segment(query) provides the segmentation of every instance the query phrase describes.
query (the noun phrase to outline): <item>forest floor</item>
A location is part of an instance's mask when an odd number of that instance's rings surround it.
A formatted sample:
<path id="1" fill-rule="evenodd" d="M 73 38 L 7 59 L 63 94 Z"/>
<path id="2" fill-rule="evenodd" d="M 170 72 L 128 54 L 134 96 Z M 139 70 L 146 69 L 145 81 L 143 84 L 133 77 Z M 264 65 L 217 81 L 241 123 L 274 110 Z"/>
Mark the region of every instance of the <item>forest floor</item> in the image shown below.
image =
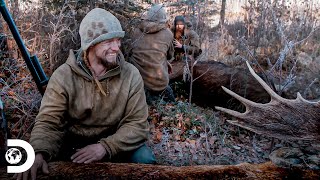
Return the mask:
<path id="1" fill-rule="evenodd" d="M 187 102 L 178 99 L 175 103 L 167 103 L 160 100 L 153 106 L 149 106 L 149 121 L 151 125 L 149 144 L 153 150 L 159 164 L 179 166 L 190 165 L 225 165 L 238 164 L 243 162 L 254 163 L 262 163 L 269 160 L 268 156 L 271 151 L 277 148 L 288 146 L 293 146 L 286 142 L 259 135 L 230 124 L 225 121 L 231 118 L 222 113 L 208 108 L 204 108 L 194 105 L 190 108 Z"/>

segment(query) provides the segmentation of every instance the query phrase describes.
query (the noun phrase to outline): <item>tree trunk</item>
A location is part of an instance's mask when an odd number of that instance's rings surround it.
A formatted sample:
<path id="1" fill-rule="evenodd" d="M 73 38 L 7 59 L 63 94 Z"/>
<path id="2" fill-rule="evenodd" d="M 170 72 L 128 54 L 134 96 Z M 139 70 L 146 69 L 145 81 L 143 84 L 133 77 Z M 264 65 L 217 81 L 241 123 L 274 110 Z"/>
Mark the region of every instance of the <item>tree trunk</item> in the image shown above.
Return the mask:
<path id="1" fill-rule="evenodd" d="M 129 0 L 124 0 L 125 7 L 128 8 L 129 4 Z"/>
<path id="2" fill-rule="evenodd" d="M 19 13 L 19 0 L 14 0 L 13 3 L 14 5 L 12 10 L 10 11 L 14 12 L 12 14 L 12 18 L 16 21 L 17 21 Z"/>
<path id="3" fill-rule="evenodd" d="M 223 26 L 224 24 L 225 16 L 226 4 L 226 0 L 222 0 L 221 8 L 220 13 L 220 17 L 219 26 Z"/>
<path id="4" fill-rule="evenodd" d="M 68 162 L 53 162 L 49 164 L 49 175 L 38 175 L 37 179 L 162 179 L 229 179 L 320 179 L 320 171 L 312 170 L 305 170 L 297 168 L 286 169 L 277 167 L 270 162 L 262 164 L 252 164 L 244 163 L 237 165 L 220 165 L 210 166 L 206 165 L 192 166 L 186 166 L 178 167 L 157 165 L 135 164 L 106 163 L 86 164 L 79 164 Z M 7 174 L 4 168 L 0 168 L 0 179 L 9 179 L 11 175 Z"/>

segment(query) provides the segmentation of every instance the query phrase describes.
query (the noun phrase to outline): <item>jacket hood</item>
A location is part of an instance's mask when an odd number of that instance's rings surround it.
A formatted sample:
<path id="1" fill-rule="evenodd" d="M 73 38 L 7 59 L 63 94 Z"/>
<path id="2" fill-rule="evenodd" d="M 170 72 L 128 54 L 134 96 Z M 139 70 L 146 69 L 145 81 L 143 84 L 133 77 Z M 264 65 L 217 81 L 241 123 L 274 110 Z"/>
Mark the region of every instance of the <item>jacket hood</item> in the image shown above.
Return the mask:
<path id="1" fill-rule="evenodd" d="M 83 77 L 88 80 L 93 81 L 94 79 L 90 70 L 85 64 L 82 58 L 83 51 L 80 49 L 77 54 L 72 50 L 69 51 L 69 56 L 66 62 L 66 64 L 70 66 L 72 70 L 73 71 L 77 74 Z M 120 74 L 121 68 L 124 62 L 124 58 L 122 53 L 120 51 L 117 58 L 119 62 L 119 65 L 116 67 L 107 71 L 104 75 L 99 77 L 98 79 L 99 81 L 116 75 Z"/>
<path id="2" fill-rule="evenodd" d="M 142 17 L 143 20 L 146 20 L 154 22 L 159 22 L 163 23 L 167 22 L 167 14 L 165 8 L 162 4 L 156 4 L 152 6 Z"/>
<path id="3" fill-rule="evenodd" d="M 147 21 L 142 21 L 139 26 L 139 29 L 143 32 L 147 34 L 150 34 L 158 32 L 162 30 L 163 29 L 167 28 L 167 25 L 164 23 L 155 22 Z"/>
<path id="4" fill-rule="evenodd" d="M 176 26 L 177 22 L 180 21 L 185 25 L 186 23 L 185 18 L 182 16 L 176 16 L 174 20 L 174 26 Z"/>

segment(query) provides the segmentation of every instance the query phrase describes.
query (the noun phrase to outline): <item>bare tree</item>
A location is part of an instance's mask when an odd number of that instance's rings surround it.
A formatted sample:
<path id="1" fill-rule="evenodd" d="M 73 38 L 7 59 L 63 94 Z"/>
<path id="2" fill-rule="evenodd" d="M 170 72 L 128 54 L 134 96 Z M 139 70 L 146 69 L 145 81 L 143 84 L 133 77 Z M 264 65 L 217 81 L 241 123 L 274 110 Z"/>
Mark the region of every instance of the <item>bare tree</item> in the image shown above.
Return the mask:
<path id="1" fill-rule="evenodd" d="M 221 8 L 220 13 L 220 17 L 219 26 L 225 25 L 224 24 L 225 16 L 226 4 L 226 0 L 222 0 Z"/>

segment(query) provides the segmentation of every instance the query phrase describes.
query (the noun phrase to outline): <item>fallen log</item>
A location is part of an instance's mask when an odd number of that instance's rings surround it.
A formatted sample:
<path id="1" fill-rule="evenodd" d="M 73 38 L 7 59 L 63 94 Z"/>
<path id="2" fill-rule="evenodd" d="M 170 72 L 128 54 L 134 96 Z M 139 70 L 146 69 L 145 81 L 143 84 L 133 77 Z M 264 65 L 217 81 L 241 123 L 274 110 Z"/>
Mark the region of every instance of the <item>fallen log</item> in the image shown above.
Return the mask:
<path id="1" fill-rule="evenodd" d="M 37 179 L 171 179 L 235 179 L 233 178 L 242 179 L 320 179 L 320 171 L 296 168 L 286 169 L 277 167 L 270 162 L 258 165 L 254 164 L 242 163 L 238 165 L 219 165 L 209 166 L 205 165 L 193 166 L 187 166 L 177 167 L 157 165 L 136 164 L 106 163 L 84 164 L 79 164 L 68 162 L 53 162 L 49 164 L 49 175 L 39 174 Z M 0 179 L 8 179 L 13 176 L 5 173 L 5 168 L 0 168 Z"/>
<path id="2" fill-rule="evenodd" d="M 231 107 L 232 109 L 237 108 L 241 103 L 234 98 L 225 93 L 221 87 L 222 86 L 226 87 L 230 89 L 236 93 L 253 101 L 263 103 L 269 102 L 270 98 L 267 92 L 263 88 L 253 77 L 248 70 L 243 69 L 239 68 L 235 68 L 231 67 L 219 62 L 211 61 L 206 62 L 199 62 L 194 66 L 193 71 L 193 79 L 197 79 L 193 83 L 193 92 L 192 101 L 201 106 L 208 106 L 214 108 L 214 106 L 225 106 L 227 103 L 227 107 Z M 178 81 L 182 81 L 183 77 L 185 62 L 181 61 L 172 61 L 173 71 L 170 75 L 170 82 Z M 189 89 L 188 84 L 185 88 Z"/>

